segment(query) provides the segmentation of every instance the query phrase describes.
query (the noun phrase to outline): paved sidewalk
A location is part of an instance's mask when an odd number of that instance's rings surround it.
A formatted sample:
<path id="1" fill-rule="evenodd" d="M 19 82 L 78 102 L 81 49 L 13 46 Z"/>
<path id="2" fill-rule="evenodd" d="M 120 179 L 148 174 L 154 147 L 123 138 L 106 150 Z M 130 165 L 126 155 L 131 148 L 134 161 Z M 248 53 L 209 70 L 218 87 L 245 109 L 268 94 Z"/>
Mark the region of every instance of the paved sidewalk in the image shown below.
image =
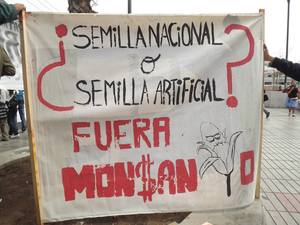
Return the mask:
<path id="1" fill-rule="evenodd" d="M 11 161 L 27 156 L 29 156 L 28 136 L 27 131 L 23 133 L 20 133 L 20 137 L 13 139 L 8 140 L 10 141 L 0 141 L 0 168 L 1 168 Z"/>
<path id="2" fill-rule="evenodd" d="M 269 118 L 264 120 L 263 147 L 262 172 L 261 188 L 262 192 L 262 201 L 266 211 L 265 215 L 267 220 L 267 225 L 300 225 L 300 113 L 298 110 L 296 117 L 288 117 L 287 109 L 270 109 L 271 114 Z"/>
<path id="3" fill-rule="evenodd" d="M 263 204 L 265 208 L 265 213 L 267 221 L 267 225 L 300 225 L 300 113 L 298 110 L 296 118 L 288 117 L 287 109 L 270 109 L 271 114 L 269 119 L 264 119 L 263 150 L 261 187 Z M 0 168 L 6 163 L 12 160 L 29 155 L 29 151 L 27 137 L 27 133 L 23 133 L 19 138 L 11 140 L 7 142 L 0 142 Z"/>

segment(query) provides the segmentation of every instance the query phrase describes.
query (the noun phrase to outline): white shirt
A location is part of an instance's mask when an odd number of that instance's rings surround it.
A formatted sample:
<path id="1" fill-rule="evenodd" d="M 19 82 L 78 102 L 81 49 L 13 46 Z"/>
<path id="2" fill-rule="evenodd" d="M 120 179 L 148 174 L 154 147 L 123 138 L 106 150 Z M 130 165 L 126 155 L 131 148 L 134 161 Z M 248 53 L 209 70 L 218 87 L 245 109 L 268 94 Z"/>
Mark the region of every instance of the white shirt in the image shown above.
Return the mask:
<path id="1" fill-rule="evenodd" d="M 0 102 L 3 103 L 4 103 L 9 100 L 9 94 L 7 90 L 5 89 L 0 89 Z"/>

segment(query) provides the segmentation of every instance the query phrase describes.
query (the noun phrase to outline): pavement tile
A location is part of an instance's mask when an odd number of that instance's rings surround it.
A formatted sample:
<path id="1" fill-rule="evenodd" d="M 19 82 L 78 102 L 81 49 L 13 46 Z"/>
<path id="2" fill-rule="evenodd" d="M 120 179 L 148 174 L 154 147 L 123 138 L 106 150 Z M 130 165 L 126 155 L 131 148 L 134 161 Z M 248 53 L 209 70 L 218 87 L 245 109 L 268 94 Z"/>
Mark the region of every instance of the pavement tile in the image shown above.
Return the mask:
<path id="1" fill-rule="evenodd" d="M 299 170 L 292 169 L 290 170 L 296 177 L 296 179 L 300 181 L 300 177 Z"/>
<path id="2" fill-rule="evenodd" d="M 288 175 L 284 170 L 287 170 L 287 169 L 282 170 L 284 169 L 279 168 L 277 171 L 281 176 L 283 179 L 291 179 Z"/>
<path id="3" fill-rule="evenodd" d="M 266 224 L 269 225 L 276 225 L 276 224 L 271 216 L 268 211 L 265 211 Z"/>
<path id="4" fill-rule="evenodd" d="M 264 192 L 271 192 L 271 190 L 265 182 L 263 178 L 261 181 L 261 188 L 263 188 Z"/>
<path id="5" fill-rule="evenodd" d="M 298 192 L 296 193 L 300 193 L 300 185 L 293 180 L 289 180 L 287 181 L 292 187 L 293 185 L 293 188 Z"/>
<path id="6" fill-rule="evenodd" d="M 274 169 L 265 169 L 265 171 L 264 171 L 267 177 L 267 178 L 272 179 L 276 179 L 277 178 L 274 172 Z"/>
<path id="7" fill-rule="evenodd" d="M 292 216 L 291 216 L 289 212 L 280 212 L 280 214 L 288 225 L 299 225 L 299 222 L 298 224 Z"/>
<path id="8" fill-rule="evenodd" d="M 286 165 L 286 169 L 296 169 L 296 167 L 293 163 L 293 161 L 291 161 L 287 164 Z"/>
<path id="9" fill-rule="evenodd" d="M 280 180 L 280 181 L 284 187 L 288 190 L 289 193 L 297 194 L 298 192 L 289 182 L 289 180 Z"/>
<path id="10" fill-rule="evenodd" d="M 285 175 L 285 178 L 289 180 L 296 179 L 298 178 L 293 174 L 289 172 L 291 171 L 289 170 L 294 169 L 292 168 L 290 169 L 286 169 L 283 171 Z"/>
<path id="11" fill-rule="evenodd" d="M 271 169 L 278 168 L 276 165 L 275 161 L 271 160 L 270 160 L 266 163 L 268 164 L 268 168 Z"/>
<path id="12" fill-rule="evenodd" d="M 290 170 L 289 170 L 285 172 L 289 175 L 289 176 L 291 179 L 296 180 L 299 178 Z"/>
<path id="13" fill-rule="evenodd" d="M 278 188 L 276 186 L 272 181 L 271 179 L 266 179 L 264 180 L 265 182 L 271 190 L 273 192 L 280 192 Z"/>
<path id="14" fill-rule="evenodd" d="M 285 174 L 280 168 L 276 168 L 278 169 L 275 169 L 277 179 L 287 179 L 286 175 Z"/>
<path id="15" fill-rule="evenodd" d="M 288 225 L 282 217 L 279 212 L 275 211 L 269 211 L 269 215 L 270 214 L 272 218 L 275 222 L 276 225 Z"/>
<path id="16" fill-rule="evenodd" d="M 287 198 L 284 193 L 275 193 L 275 194 L 278 199 L 287 210 L 287 211 L 292 212 L 297 212 L 297 210 L 295 208 L 290 202 Z"/>
<path id="17" fill-rule="evenodd" d="M 300 203 L 297 199 L 293 194 L 284 194 L 285 196 L 297 211 L 298 212 L 300 212 Z"/>
<path id="18" fill-rule="evenodd" d="M 294 194 L 294 196 L 297 200 L 298 201 L 300 202 L 300 194 Z"/>
<path id="19" fill-rule="evenodd" d="M 298 213 L 291 213 L 291 215 L 297 223 L 298 224 L 300 224 L 300 214 Z M 268 225 L 269 225 L 269 224 L 268 223 Z"/>
<path id="20" fill-rule="evenodd" d="M 262 197 L 262 202 L 265 209 L 269 211 L 271 210 L 274 211 L 276 210 L 272 203 L 265 194 L 262 194 L 261 199 Z"/>
<path id="21" fill-rule="evenodd" d="M 266 195 L 268 198 L 270 200 L 277 211 L 286 211 L 286 209 L 282 204 L 277 198 L 275 194 L 273 193 L 266 193 Z"/>
<path id="22" fill-rule="evenodd" d="M 261 174 L 261 178 L 263 179 L 267 179 L 268 178 L 265 172 L 265 169 L 262 169 Z"/>
<path id="23" fill-rule="evenodd" d="M 289 166 L 289 162 L 285 160 L 281 160 L 283 161 L 277 161 L 276 163 L 277 167 L 279 170 L 279 172 L 283 170 L 281 169 L 287 169 Z"/>
<path id="24" fill-rule="evenodd" d="M 280 180 L 275 179 L 271 181 L 273 181 L 273 182 L 279 190 L 279 192 L 284 193 L 289 193 L 289 192 L 285 187 L 280 181 Z"/>

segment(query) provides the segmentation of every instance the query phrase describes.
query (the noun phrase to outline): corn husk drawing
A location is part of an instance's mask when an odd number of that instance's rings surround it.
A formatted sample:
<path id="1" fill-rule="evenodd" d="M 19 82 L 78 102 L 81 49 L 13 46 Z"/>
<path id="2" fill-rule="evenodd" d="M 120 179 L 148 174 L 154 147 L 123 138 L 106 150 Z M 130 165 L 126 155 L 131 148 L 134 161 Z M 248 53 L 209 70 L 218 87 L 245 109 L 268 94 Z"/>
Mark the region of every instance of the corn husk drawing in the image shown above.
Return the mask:
<path id="1" fill-rule="evenodd" d="M 212 167 L 219 173 L 226 177 L 227 191 L 228 198 L 231 194 L 231 174 L 234 169 L 234 164 L 235 154 L 236 142 L 238 138 L 242 133 L 242 131 L 238 131 L 231 134 L 228 141 L 226 136 L 226 132 L 221 132 L 219 128 L 211 122 L 206 122 L 201 125 L 200 132 L 201 130 L 202 141 L 197 142 L 198 146 L 197 147 L 197 153 L 201 154 L 202 151 L 206 151 L 210 153 L 208 158 L 202 163 L 199 170 L 199 174 L 201 178 L 203 177 L 208 168 Z"/>

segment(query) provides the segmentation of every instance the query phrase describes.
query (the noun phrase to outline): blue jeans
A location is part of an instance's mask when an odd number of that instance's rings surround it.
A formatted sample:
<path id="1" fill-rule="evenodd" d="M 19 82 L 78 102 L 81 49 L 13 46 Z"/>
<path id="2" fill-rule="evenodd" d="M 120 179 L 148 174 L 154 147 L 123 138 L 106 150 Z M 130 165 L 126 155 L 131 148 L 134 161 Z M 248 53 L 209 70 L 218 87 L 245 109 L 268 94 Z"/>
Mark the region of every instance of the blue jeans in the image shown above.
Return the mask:
<path id="1" fill-rule="evenodd" d="M 18 134 L 17 121 L 17 108 L 13 107 L 11 108 L 9 108 L 8 115 L 9 132 L 9 135 L 16 135 Z"/>
<path id="2" fill-rule="evenodd" d="M 26 129 L 26 123 L 24 111 L 24 101 L 18 101 L 18 110 L 21 121 L 21 127 L 22 131 L 25 131 Z"/>

